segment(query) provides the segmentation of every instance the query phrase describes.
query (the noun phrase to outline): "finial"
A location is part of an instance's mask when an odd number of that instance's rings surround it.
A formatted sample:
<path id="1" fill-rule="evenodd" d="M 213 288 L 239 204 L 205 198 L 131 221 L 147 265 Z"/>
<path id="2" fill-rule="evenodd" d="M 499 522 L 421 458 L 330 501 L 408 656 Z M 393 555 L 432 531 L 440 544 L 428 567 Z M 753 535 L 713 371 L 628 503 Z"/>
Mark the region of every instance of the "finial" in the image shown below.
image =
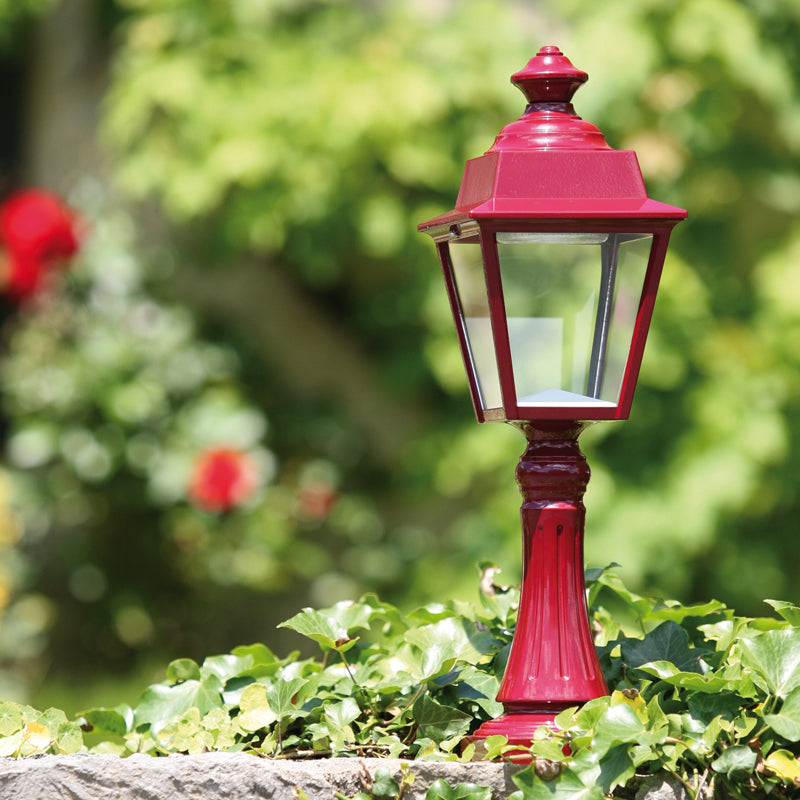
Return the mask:
<path id="1" fill-rule="evenodd" d="M 556 46 L 544 46 L 528 63 L 524 69 L 512 75 L 511 80 L 525 95 L 529 103 L 550 102 L 569 103 L 576 90 L 589 78 L 586 72 L 576 69 Z"/>
<path id="2" fill-rule="evenodd" d="M 504 127 L 490 151 L 544 149 L 610 149 L 604 137 L 594 124 L 580 119 L 570 102 L 574 93 L 588 78 L 588 74 L 575 68 L 556 46 L 544 46 L 528 63 L 524 69 L 512 75 L 511 82 L 525 94 L 528 104 L 524 114 L 520 119 Z"/>

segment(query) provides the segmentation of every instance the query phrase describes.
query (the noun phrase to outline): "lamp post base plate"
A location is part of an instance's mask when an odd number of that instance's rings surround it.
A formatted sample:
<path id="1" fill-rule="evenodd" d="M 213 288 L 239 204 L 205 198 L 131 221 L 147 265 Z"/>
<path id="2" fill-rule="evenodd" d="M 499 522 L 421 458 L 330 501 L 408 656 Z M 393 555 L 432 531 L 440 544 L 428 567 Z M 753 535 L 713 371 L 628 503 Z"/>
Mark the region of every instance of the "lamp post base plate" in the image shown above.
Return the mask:
<path id="1" fill-rule="evenodd" d="M 533 741 L 535 732 L 539 727 L 544 726 L 554 730 L 559 729 L 554 720 L 556 716 L 565 709 L 576 704 L 570 703 L 553 709 L 533 712 L 513 712 L 507 713 L 498 718 L 483 723 L 471 736 L 466 739 L 465 744 L 474 743 L 478 752 L 482 748 L 483 742 L 487 737 L 497 735 L 505 736 L 508 741 L 508 745 L 519 747 L 519 750 L 512 750 L 503 755 L 503 759 L 522 764 L 530 763 L 533 759 L 529 749 Z"/>

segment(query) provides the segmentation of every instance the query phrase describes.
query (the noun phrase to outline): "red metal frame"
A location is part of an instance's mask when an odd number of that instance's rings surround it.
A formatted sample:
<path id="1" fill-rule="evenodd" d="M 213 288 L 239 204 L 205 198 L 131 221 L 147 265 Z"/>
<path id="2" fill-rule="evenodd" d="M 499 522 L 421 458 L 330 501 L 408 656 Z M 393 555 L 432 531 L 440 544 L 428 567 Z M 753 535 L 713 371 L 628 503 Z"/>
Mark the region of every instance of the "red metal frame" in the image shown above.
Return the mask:
<path id="1" fill-rule="evenodd" d="M 582 499 L 591 473 L 576 440 L 586 425 L 573 422 L 518 423 L 529 442 L 515 473 L 523 496 L 521 512 L 523 536 L 522 590 L 517 625 L 506 669 L 497 698 L 505 706 L 503 716 L 485 723 L 472 736 L 473 741 L 497 734 L 506 735 L 510 744 L 525 748 L 529 745 L 537 728 L 542 725 L 553 726 L 555 717 L 563 710 L 608 693 L 589 625 L 583 566 L 583 550 L 585 509 Z M 529 753 L 522 749 L 512 757 L 519 762 L 529 760 Z"/>
<path id="2" fill-rule="evenodd" d="M 476 415 L 478 422 L 529 419 L 621 420 L 629 417 L 672 226 L 645 221 L 609 222 L 577 225 L 559 220 L 557 224 L 526 224 L 524 231 L 563 232 L 648 233 L 654 236 L 618 401 L 614 407 L 580 406 L 573 405 L 561 407 L 518 406 L 495 234 L 502 231 L 519 231 L 522 227 L 515 221 L 496 221 L 480 226 L 480 238 L 484 265 L 487 294 L 496 353 L 503 406 L 501 410 L 489 410 L 482 404 L 478 388 L 449 254 L 449 242 L 444 240 L 437 243 L 454 320 Z"/>
<path id="3" fill-rule="evenodd" d="M 575 90 L 587 79 L 586 73 L 576 69 L 555 47 L 545 47 L 511 80 L 524 92 L 529 103 L 523 116 L 503 129 L 488 152 L 467 162 L 454 210 L 421 224 L 418 229 L 430 234 L 437 243 L 478 420 L 563 419 L 603 420 L 624 419 L 629 415 L 670 231 L 686 215 L 686 211 L 648 198 L 635 152 L 611 150 L 597 127 L 577 116 L 570 101 Z M 517 401 L 495 234 L 501 231 L 534 232 L 588 232 L 652 233 L 653 243 L 620 394 L 616 406 L 519 406 Z M 503 408 L 487 409 L 481 402 L 449 257 L 449 243 L 464 236 L 471 239 L 477 233 L 480 239 Z"/>
<path id="4" fill-rule="evenodd" d="M 513 645 L 498 697 L 507 713 L 479 727 L 474 738 L 503 733 L 511 743 L 526 748 L 539 724 L 551 725 L 559 711 L 607 692 L 589 627 L 583 572 L 584 508 L 582 498 L 590 473 L 576 441 L 587 420 L 624 419 L 629 415 L 671 230 L 687 212 L 648 198 L 635 152 L 611 150 L 598 128 L 577 116 L 571 103 L 572 94 L 588 78 L 554 47 L 544 47 L 512 80 L 524 93 L 529 103 L 523 116 L 503 129 L 488 152 L 467 162 L 454 209 L 418 226 L 436 241 L 478 422 L 506 419 L 524 432 L 529 442 L 516 473 L 522 494 L 523 558 L 522 595 Z M 496 235 L 501 232 L 561 232 L 648 233 L 654 236 L 618 400 L 616 406 L 520 406 L 517 401 Z M 450 241 L 480 241 L 503 408 L 483 408 L 450 256 Z"/>

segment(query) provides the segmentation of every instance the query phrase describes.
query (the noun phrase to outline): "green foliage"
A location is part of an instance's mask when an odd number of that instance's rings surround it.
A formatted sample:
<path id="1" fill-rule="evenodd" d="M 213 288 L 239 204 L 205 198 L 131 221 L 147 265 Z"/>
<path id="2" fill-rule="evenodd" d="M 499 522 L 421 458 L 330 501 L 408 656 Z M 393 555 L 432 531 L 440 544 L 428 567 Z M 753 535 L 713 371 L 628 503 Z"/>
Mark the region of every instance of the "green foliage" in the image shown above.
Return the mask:
<path id="1" fill-rule="evenodd" d="M 753 615 L 766 585 L 798 604 L 791 568 L 800 557 L 797 535 L 800 430 L 798 165 L 800 25 L 794 0 L 664 0 L 550 3 L 464 2 L 282 0 L 278 2 L 120 1 L 103 127 L 116 179 L 136 198 L 151 198 L 182 252 L 157 263 L 169 281 L 138 286 L 120 302 L 145 300 L 165 325 L 161 348 L 145 337 L 112 351 L 108 333 L 120 334 L 102 303 L 58 299 L 52 316 L 24 320 L 12 337 L 6 410 L 16 453 L 50 454 L 28 467 L 15 457 L 10 487 L 25 524 L 7 513 L 0 528 L 1 655 L 29 663 L 50 642 L 74 668 L 100 663 L 131 664 L 131 654 L 175 641 L 175 619 L 186 650 L 231 646 L 233 608 L 260 606 L 280 620 L 277 592 L 316 592 L 315 605 L 374 586 L 397 603 L 430 599 L 444 584 L 463 591 L 469 565 L 487 553 L 504 565 L 518 563 L 519 533 L 512 470 L 523 441 L 510 430 L 473 424 L 447 304 L 430 246 L 415 233 L 416 223 L 452 206 L 464 160 L 488 148 L 499 128 L 522 112 L 522 98 L 507 82 L 541 44 L 556 42 L 592 79 L 575 97 L 577 113 L 599 125 L 613 146 L 636 148 L 652 196 L 690 209 L 673 239 L 631 419 L 623 425 L 596 425 L 584 437 L 594 475 L 587 496 L 589 561 L 624 560 L 627 580 L 686 598 L 717 596 Z M 253 506 L 221 519 L 198 513 L 177 497 L 195 434 L 241 411 L 250 422 L 247 444 L 280 469 Z M 115 233 L 124 247 L 97 255 L 91 274 L 116 276 L 147 259 L 129 232 Z M 299 512 L 303 491 L 322 482 L 345 496 L 324 519 Z M 275 275 L 304 313 L 264 332 L 286 299 L 250 279 Z M 170 338 L 196 383 L 178 392 L 162 363 Z M 0 3 L 0 32 L 9 41 L 9 22 L 38 3 Z M 696 681 L 691 665 L 660 661 L 664 682 Z M 666 628 L 665 641 L 646 644 L 668 659 L 681 648 L 680 636 Z M 81 301 L 94 296 L 85 274 L 77 277 Z M 251 423 L 270 419 L 268 441 Z M 72 397 L 67 404 L 34 405 L 52 397 Z M 79 332 L 80 350 L 58 339 Z M 233 300 L 220 289 L 241 286 Z"/>
<path id="2" fill-rule="evenodd" d="M 611 694 L 559 714 L 557 732 L 540 729 L 532 748 L 536 763 L 515 778 L 525 800 L 553 797 L 575 800 L 600 798 L 646 774 L 665 772 L 673 775 L 687 787 L 691 796 L 788 797 L 796 786 L 800 752 L 800 729 L 796 728 L 797 672 L 800 667 L 800 631 L 787 619 L 739 617 L 717 602 L 694 608 L 642 597 L 628 591 L 614 576 L 603 571 L 589 589 L 596 601 L 618 603 L 636 611 L 630 621 L 637 635 L 619 634 L 601 605 L 594 606 L 595 621 L 605 620 L 603 634 L 610 637 L 600 652 Z M 793 610 L 782 606 L 789 617 Z"/>
<path id="3" fill-rule="evenodd" d="M 493 699 L 513 630 L 493 612 L 490 595 L 477 608 L 461 603 L 425 607 L 405 617 L 392 606 L 371 596 L 319 610 L 306 609 L 283 624 L 320 644 L 317 658 L 278 657 L 263 644 L 244 646 L 197 663 L 183 658 L 167 666 L 167 681 L 147 687 L 136 706 L 86 709 L 78 719 L 84 731 L 93 731 L 94 752 L 169 754 L 215 750 L 246 751 L 273 758 L 310 758 L 364 755 L 424 759 L 469 760 L 476 754 L 473 743 L 462 749 L 462 738 L 502 709 Z M 588 581 L 594 624 L 605 644 L 598 649 L 611 693 L 560 713 L 555 731 L 541 727 L 533 738 L 531 765 L 515 775 L 515 800 L 599 800 L 625 787 L 635 787 L 647 775 L 672 775 L 695 796 L 790 797 L 800 780 L 800 629 L 786 618 L 742 618 L 718 602 L 693 607 L 634 594 L 607 570 L 592 570 Z M 77 725 L 54 708 L 42 713 L 12 702 L 0 704 L 0 747 L 6 756 L 86 750 Z M 439 780 L 429 787 L 426 800 L 486 800 L 488 789 L 470 784 L 451 786 Z M 380 769 L 362 798 L 399 798 L 414 774 L 408 770 L 398 779 Z M 604 602 L 635 608 L 630 635 L 611 623 Z M 502 736 L 485 741 L 485 757 L 497 758 L 513 750 Z M 786 617 L 799 610 L 782 605 Z"/>
<path id="4" fill-rule="evenodd" d="M 199 608 L 208 603 L 202 636 L 226 630 L 229 624 L 213 593 L 232 589 L 264 596 L 293 591 L 333 567 L 332 545 L 344 554 L 376 520 L 370 501 L 338 489 L 337 467 L 324 459 L 295 460 L 285 472 L 265 438 L 269 428 L 265 413 L 250 400 L 242 383 L 240 358 L 230 346 L 201 337 L 195 317 L 187 306 L 160 298 L 174 259 L 170 249 L 154 247 L 139 253 L 130 216 L 112 206 L 95 184 L 86 180 L 72 199 L 90 224 L 80 255 L 61 284 L 22 311 L 7 328 L 0 364 L 6 425 L 5 467 L 0 474 L 0 615 L 0 669 L 9 684 L 21 680 L 48 647 L 56 647 L 67 664 L 72 651 L 81 670 L 92 664 L 129 662 L 132 655 L 175 636 L 195 636 Z M 258 473 L 254 494 L 227 513 L 206 512 L 194 504 L 189 490 L 198 456 L 215 446 L 233 447 L 252 458 Z M 342 578 L 359 573 L 360 561 L 343 559 Z M 274 624 L 284 616 L 279 608 L 265 625 Z"/>
<path id="5" fill-rule="evenodd" d="M 81 716 L 94 731 L 119 742 L 117 752 L 201 752 L 207 750 L 245 750 L 275 757 L 318 757 L 328 755 L 362 755 L 457 758 L 457 745 L 474 724 L 501 711 L 494 698 L 498 688 L 497 670 L 511 634 L 509 627 L 484 607 L 476 609 L 462 604 L 426 607 L 405 618 L 392 606 L 368 594 L 356 602 L 344 602 L 322 610 L 306 609 L 282 624 L 319 644 L 321 658 L 298 659 L 297 652 L 280 659 L 263 645 L 236 648 L 230 654 L 208 658 L 200 665 L 186 658 L 169 664 L 167 682 L 148 687 L 135 708 L 89 709 Z M 399 787 L 388 789 L 376 779 L 373 796 L 395 796 Z"/>
<path id="6" fill-rule="evenodd" d="M 0 702 L 0 757 L 19 757 L 49 753 L 54 754 L 70 754 L 78 752 L 83 748 L 83 740 L 80 728 L 76 722 L 68 720 L 63 711 L 52 708 L 42 712 L 37 711 L 29 706 L 10 702 Z"/>
<path id="7" fill-rule="evenodd" d="M 26 21 L 51 9 L 54 4 L 55 0 L 0 0 L 0 51 L 14 45 L 12 33 L 16 31 L 20 23 Z"/>

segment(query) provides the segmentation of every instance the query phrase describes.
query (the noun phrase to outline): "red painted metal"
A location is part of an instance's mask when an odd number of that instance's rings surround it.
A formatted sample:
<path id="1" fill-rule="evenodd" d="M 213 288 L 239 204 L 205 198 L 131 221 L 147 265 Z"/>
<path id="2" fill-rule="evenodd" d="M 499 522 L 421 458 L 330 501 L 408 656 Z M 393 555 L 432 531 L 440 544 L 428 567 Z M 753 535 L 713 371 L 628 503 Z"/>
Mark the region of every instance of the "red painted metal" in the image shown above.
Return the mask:
<path id="1" fill-rule="evenodd" d="M 571 102 L 572 94 L 588 78 L 554 47 L 545 47 L 512 79 L 529 101 L 522 118 L 504 127 L 487 153 L 467 162 L 455 208 L 418 226 L 436 240 L 447 281 L 449 268 L 447 249 L 455 238 L 480 236 L 503 407 L 499 409 L 484 409 L 474 385 L 467 338 L 459 337 L 478 420 L 559 419 L 625 419 L 629 414 L 671 227 L 686 217 L 686 211 L 648 198 L 635 152 L 611 150 L 597 127 L 577 116 Z M 517 401 L 495 234 L 502 231 L 531 232 L 653 233 L 653 242 L 646 279 L 618 402 L 611 407 L 599 404 L 580 406 L 520 406 Z M 457 327 L 462 327 L 457 291 L 453 286 L 451 301 Z"/>
<path id="2" fill-rule="evenodd" d="M 460 309 L 460 303 L 456 287 L 453 267 L 448 247 L 444 244 L 438 242 L 437 247 L 443 270 L 448 298 L 456 325 L 457 335 L 468 381 L 471 398 L 478 422 L 486 421 L 478 387 L 476 371 L 473 365 L 462 313 Z"/>
<path id="3" fill-rule="evenodd" d="M 517 423 L 529 441 L 515 474 L 523 496 L 522 508 L 523 550 L 522 590 L 516 630 L 507 666 L 497 699 L 504 705 L 505 715 L 483 724 L 474 735 L 475 740 L 496 734 L 507 736 L 510 744 L 528 746 L 539 725 L 553 726 L 556 715 L 567 708 L 608 693 L 590 630 L 585 595 L 583 552 L 585 509 L 582 500 L 591 472 L 576 440 L 586 425 L 574 422 Z"/>
<path id="4" fill-rule="evenodd" d="M 468 161 L 454 209 L 418 226 L 436 240 L 478 421 L 505 419 L 521 429 L 529 441 L 516 473 L 522 493 L 523 561 L 522 595 L 514 641 L 498 697 L 506 713 L 480 727 L 473 738 L 504 734 L 514 746 L 527 747 L 539 725 L 553 726 L 558 712 L 607 693 L 589 626 L 583 571 L 584 493 L 590 472 L 576 441 L 587 420 L 628 418 L 671 230 L 687 213 L 681 209 L 649 199 L 634 152 L 612 150 L 598 128 L 576 116 L 571 97 L 587 77 L 554 47 L 544 47 L 512 80 L 525 94 L 528 104 L 522 117 L 504 128 L 486 154 Z M 617 402 L 580 405 L 521 405 L 517 398 L 496 234 L 503 233 L 564 233 L 651 234 L 652 243 Z M 456 241 L 480 242 L 486 290 L 503 407 L 483 408 L 450 255 L 450 244 Z M 526 754 L 519 751 L 514 760 L 525 760 Z"/>

